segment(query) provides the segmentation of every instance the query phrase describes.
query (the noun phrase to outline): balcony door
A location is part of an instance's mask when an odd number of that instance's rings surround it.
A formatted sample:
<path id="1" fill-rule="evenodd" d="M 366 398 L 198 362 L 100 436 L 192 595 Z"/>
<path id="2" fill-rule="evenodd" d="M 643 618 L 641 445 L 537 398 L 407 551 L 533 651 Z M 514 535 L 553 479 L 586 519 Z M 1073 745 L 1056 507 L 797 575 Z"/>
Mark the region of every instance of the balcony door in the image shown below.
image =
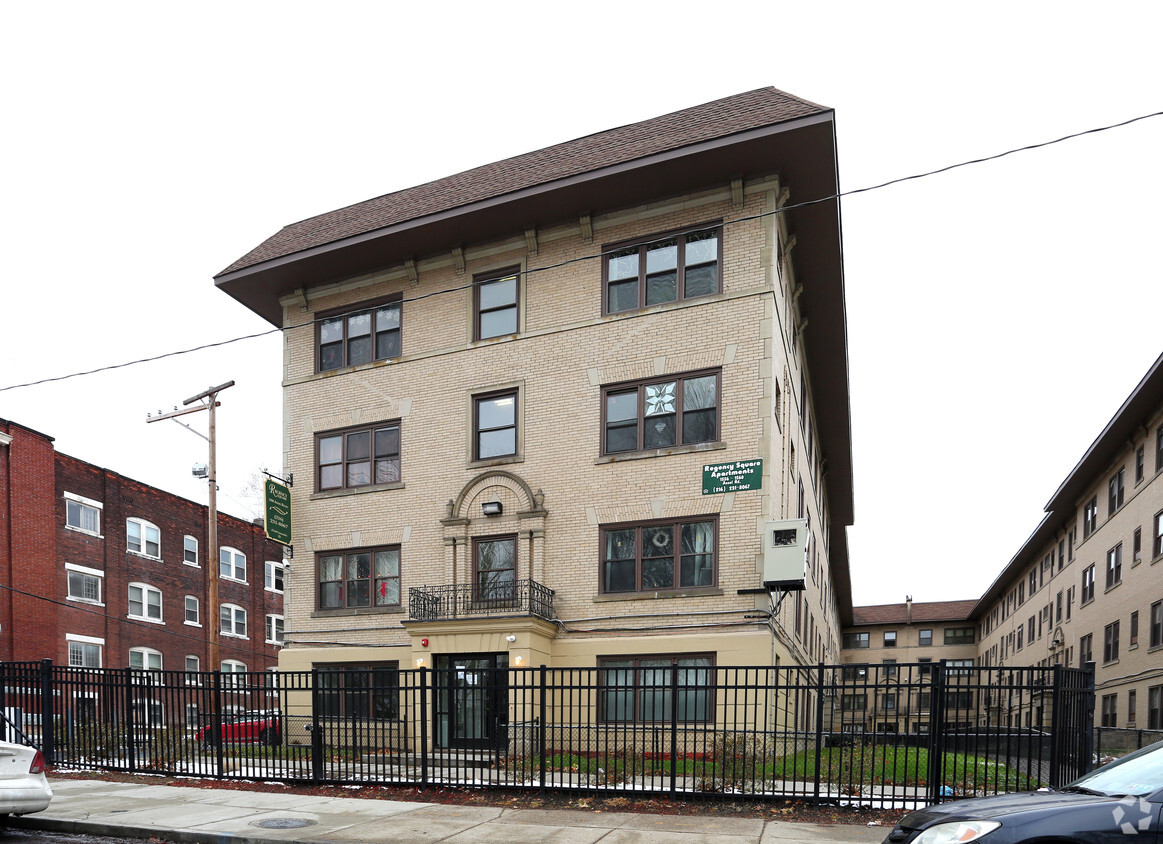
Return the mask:
<path id="1" fill-rule="evenodd" d="M 435 730 L 438 747 L 452 749 L 486 749 L 505 750 L 508 739 L 508 653 L 437 655 L 435 664 L 436 720 Z"/>
<path id="2" fill-rule="evenodd" d="M 509 608 L 516 599 L 516 571 L 517 539 L 516 535 L 474 539 L 474 576 L 473 605 L 477 608 Z"/>

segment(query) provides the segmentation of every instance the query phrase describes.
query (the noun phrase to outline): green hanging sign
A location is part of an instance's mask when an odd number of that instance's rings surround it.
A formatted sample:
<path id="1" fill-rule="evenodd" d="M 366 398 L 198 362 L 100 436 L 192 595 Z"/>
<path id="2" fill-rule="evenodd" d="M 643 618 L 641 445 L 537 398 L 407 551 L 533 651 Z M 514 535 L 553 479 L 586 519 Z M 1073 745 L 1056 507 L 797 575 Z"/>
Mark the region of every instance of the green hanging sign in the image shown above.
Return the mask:
<path id="1" fill-rule="evenodd" d="M 291 501 L 289 487 L 268 478 L 264 486 L 265 513 L 264 524 L 265 532 L 268 538 L 281 544 L 288 546 L 292 544 L 291 514 Z"/>

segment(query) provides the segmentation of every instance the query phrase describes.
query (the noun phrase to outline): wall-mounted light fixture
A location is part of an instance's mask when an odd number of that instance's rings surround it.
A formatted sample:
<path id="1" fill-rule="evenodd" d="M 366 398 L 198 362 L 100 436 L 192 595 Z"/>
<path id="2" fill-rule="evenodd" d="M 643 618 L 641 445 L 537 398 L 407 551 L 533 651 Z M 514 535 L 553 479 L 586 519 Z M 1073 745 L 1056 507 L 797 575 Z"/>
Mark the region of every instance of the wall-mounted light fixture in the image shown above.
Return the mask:
<path id="1" fill-rule="evenodd" d="M 514 657 L 515 665 L 519 667 L 522 665 L 523 659 L 519 654 Z"/>
<path id="2" fill-rule="evenodd" d="M 513 634 L 508 634 L 506 637 L 506 641 L 511 644 L 515 642 L 517 637 Z"/>
<path id="3" fill-rule="evenodd" d="M 425 663 L 425 659 L 422 657 L 416 657 L 416 664 L 417 668 L 422 668 Z"/>
<path id="4" fill-rule="evenodd" d="M 503 510 L 502 503 L 495 500 L 482 503 L 482 512 L 484 516 L 498 516 L 502 514 Z"/>

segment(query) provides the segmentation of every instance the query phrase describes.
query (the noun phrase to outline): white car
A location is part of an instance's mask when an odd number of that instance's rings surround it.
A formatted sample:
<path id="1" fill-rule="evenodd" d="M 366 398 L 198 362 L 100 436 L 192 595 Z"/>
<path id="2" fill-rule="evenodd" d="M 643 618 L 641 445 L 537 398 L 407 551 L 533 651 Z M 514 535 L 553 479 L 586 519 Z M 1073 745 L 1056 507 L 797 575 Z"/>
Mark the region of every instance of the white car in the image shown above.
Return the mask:
<path id="1" fill-rule="evenodd" d="M 35 748 L 0 740 L 0 815 L 22 815 L 47 809 L 53 795 L 45 774 L 45 760 L 40 751 Z"/>

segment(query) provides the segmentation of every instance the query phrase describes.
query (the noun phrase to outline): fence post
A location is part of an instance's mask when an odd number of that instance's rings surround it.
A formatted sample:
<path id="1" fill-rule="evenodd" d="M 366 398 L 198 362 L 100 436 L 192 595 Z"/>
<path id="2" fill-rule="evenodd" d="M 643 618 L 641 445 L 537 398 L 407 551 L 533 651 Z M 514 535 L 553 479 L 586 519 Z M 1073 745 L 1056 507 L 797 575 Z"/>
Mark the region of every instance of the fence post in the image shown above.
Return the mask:
<path id="1" fill-rule="evenodd" d="M 823 739 L 824 674 L 825 670 L 823 661 L 818 662 L 817 675 L 817 694 L 816 705 L 815 754 L 813 793 L 814 798 L 818 800 L 820 796 L 822 751 Z"/>
<path id="2" fill-rule="evenodd" d="M 223 702 L 222 687 L 222 676 L 221 665 L 219 668 L 212 671 L 213 711 L 211 717 L 211 726 L 214 738 L 212 745 L 215 756 L 215 777 L 219 779 L 223 778 L 225 773 L 224 737 L 222 711 Z"/>
<path id="3" fill-rule="evenodd" d="M 547 688 L 547 669 L 545 664 L 541 664 L 539 671 L 539 682 L 540 686 L 538 723 L 539 775 L 540 793 L 544 794 L 546 789 L 545 779 L 547 766 L 546 757 L 546 732 L 547 710 L 546 698 Z"/>
<path id="4" fill-rule="evenodd" d="M 419 668 L 420 684 L 420 702 L 421 772 L 421 785 L 426 788 L 428 784 L 428 731 L 427 666 Z"/>
<path id="5" fill-rule="evenodd" d="M 323 732 L 320 679 L 320 673 L 316 665 L 312 663 L 311 674 L 311 722 L 309 726 L 311 737 L 311 774 L 313 782 L 320 783 L 323 777 Z"/>
<path id="6" fill-rule="evenodd" d="M 1061 772 L 1059 770 L 1059 742 L 1064 738 L 1064 731 L 1060 722 L 1060 700 L 1062 693 L 1062 664 L 1055 664 L 1053 668 L 1052 677 L 1051 726 L 1049 786 L 1056 789 L 1062 782 Z"/>
<path id="7" fill-rule="evenodd" d="M 52 660 L 46 658 L 41 661 L 41 681 L 40 685 L 41 703 L 41 750 L 44 757 L 49 764 L 56 763 L 55 744 L 53 731 L 54 723 L 54 711 L 52 689 Z"/>
<path id="8" fill-rule="evenodd" d="M 1080 775 L 1089 772 L 1093 766 L 1093 721 L 1095 698 L 1095 665 L 1094 661 L 1088 661 L 1084 667 L 1086 679 L 1081 711 L 1082 723 L 1080 753 L 1082 768 Z"/>
<path id="9" fill-rule="evenodd" d="M 672 663 L 670 675 L 670 696 L 671 700 L 670 715 L 670 790 L 672 797 L 676 792 L 677 768 L 677 751 L 678 699 L 677 692 L 678 688 L 677 679 L 678 666 Z"/>
<path id="10" fill-rule="evenodd" d="M 136 728 L 134 716 L 133 693 L 133 668 L 128 666 L 125 670 L 125 699 L 126 717 L 125 721 L 127 728 L 126 742 L 128 759 L 128 770 L 133 773 L 136 769 Z"/>
<path id="11" fill-rule="evenodd" d="M 940 803 L 943 772 L 944 738 L 944 676 L 946 661 L 942 658 L 932 668 L 930 689 L 928 783 L 928 792 L 927 799 L 929 803 Z"/>

